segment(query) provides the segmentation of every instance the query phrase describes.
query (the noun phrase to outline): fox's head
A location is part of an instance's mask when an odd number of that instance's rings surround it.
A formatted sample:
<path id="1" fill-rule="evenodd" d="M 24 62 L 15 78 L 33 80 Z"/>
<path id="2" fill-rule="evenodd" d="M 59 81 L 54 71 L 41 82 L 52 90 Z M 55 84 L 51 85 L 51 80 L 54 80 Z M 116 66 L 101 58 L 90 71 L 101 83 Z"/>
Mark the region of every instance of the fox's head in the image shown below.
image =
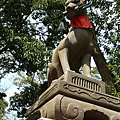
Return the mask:
<path id="1" fill-rule="evenodd" d="M 66 14 L 67 18 L 70 19 L 71 19 L 76 16 L 81 16 L 79 15 L 84 16 L 86 14 L 86 10 L 77 9 L 76 11 L 75 7 L 85 4 L 86 4 L 86 0 L 67 0 L 65 4 L 65 10 L 67 11 Z"/>

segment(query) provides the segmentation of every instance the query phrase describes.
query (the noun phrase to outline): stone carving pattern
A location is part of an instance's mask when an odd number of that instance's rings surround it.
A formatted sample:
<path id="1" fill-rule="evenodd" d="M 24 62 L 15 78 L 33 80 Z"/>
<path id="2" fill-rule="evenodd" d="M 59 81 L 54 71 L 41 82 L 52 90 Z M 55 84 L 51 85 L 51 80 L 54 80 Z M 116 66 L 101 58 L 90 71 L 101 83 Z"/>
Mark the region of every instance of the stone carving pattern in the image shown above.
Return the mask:
<path id="1" fill-rule="evenodd" d="M 120 100 L 117 99 L 117 100 L 114 99 L 113 101 L 113 99 L 109 97 L 105 97 L 95 93 L 89 91 L 89 92 L 85 90 L 83 90 L 77 87 L 75 87 L 72 85 L 66 83 L 64 86 L 64 89 L 66 89 L 70 91 L 70 92 L 74 92 L 75 94 L 75 92 L 82 95 L 83 94 L 84 94 L 93 99 L 98 100 L 100 101 L 104 99 L 105 101 L 115 105 L 120 105 Z"/>
<path id="2" fill-rule="evenodd" d="M 66 120 L 83 120 L 84 116 L 84 112 L 81 106 L 77 104 L 73 103 L 69 103 L 68 105 L 61 105 L 61 109 L 62 117 Z"/>
<path id="3" fill-rule="evenodd" d="M 109 120 L 120 120 L 120 115 L 118 116 L 119 115 L 115 115 L 111 116 L 111 119 Z"/>
<path id="4" fill-rule="evenodd" d="M 96 82 L 96 83 L 82 78 L 75 76 L 73 76 L 71 82 L 72 80 L 72 83 L 86 88 L 91 89 L 96 91 L 101 92 L 102 88 L 101 89 L 101 85 Z"/>

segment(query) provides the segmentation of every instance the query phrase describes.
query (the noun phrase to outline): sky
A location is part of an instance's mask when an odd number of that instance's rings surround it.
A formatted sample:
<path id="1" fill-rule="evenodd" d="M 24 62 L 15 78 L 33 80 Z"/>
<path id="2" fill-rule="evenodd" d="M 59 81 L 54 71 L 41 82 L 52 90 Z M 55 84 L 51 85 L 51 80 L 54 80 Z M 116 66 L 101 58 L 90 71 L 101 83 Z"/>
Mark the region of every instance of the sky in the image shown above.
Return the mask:
<path id="1" fill-rule="evenodd" d="M 2 91 L 0 87 L 0 92 L 4 92 L 6 93 L 7 97 L 5 97 L 5 99 L 8 103 L 9 105 L 9 100 L 10 96 L 13 96 L 15 92 L 19 92 L 16 86 L 12 83 L 17 76 L 18 76 L 17 73 L 10 73 L 6 75 L 5 74 L 4 78 L 1 79 L 0 84 L 2 87 L 3 91 Z M 17 116 L 17 113 L 14 111 L 12 111 L 8 114 L 5 115 L 7 115 L 7 119 L 10 120 L 21 120 L 15 116 Z M 8 108 L 10 106 L 6 107 Z M 6 110 L 7 112 L 7 108 Z"/>
<path id="2" fill-rule="evenodd" d="M 7 97 L 4 98 L 9 102 L 9 97 L 15 94 L 13 93 L 15 92 L 19 92 L 16 86 L 14 85 L 12 84 L 14 83 L 12 83 L 17 76 L 17 73 L 11 73 L 7 74 L 3 79 L 2 77 L 0 84 L 5 92 L 7 96 Z"/>

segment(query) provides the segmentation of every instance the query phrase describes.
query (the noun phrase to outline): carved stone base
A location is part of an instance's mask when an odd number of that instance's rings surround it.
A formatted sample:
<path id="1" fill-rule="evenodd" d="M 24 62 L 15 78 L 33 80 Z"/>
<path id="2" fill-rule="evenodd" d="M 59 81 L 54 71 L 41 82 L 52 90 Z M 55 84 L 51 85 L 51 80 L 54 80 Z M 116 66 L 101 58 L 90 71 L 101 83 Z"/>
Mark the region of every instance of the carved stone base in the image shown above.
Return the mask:
<path id="1" fill-rule="evenodd" d="M 109 95 L 105 94 L 105 84 L 101 81 L 96 80 L 92 78 L 89 78 L 73 72 L 69 71 L 67 71 L 69 72 L 57 80 L 53 82 L 51 86 L 40 96 L 39 100 L 37 100 L 35 104 L 32 105 L 29 109 L 26 114 L 27 116 L 27 120 L 36 120 L 42 117 L 51 119 L 56 120 L 120 120 L 120 99 L 117 98 Z"/>

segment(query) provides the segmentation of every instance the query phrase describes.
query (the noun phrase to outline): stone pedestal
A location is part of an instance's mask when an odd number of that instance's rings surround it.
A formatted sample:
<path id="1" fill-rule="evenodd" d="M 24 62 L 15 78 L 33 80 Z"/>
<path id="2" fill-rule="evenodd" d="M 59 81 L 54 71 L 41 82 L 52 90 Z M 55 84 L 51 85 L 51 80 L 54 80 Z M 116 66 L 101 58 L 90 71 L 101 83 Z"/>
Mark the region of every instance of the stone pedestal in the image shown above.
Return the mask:
<path id="1" fill-rule="evenodd" d="M 27 111 L 26 116 L 27 116 L 26 120 L 36 120 L 40 118 L 47 118 L 55 120 L 120 120 L 120 99 L 109 95 L 105 94 L 105 83 L 101 81 L 99 81 L 93 78 L 86 77 L 74 72 L 68 71 L 67 73 L 57 80 L 53 81 L 51 85 L 39 98 Z"/>

